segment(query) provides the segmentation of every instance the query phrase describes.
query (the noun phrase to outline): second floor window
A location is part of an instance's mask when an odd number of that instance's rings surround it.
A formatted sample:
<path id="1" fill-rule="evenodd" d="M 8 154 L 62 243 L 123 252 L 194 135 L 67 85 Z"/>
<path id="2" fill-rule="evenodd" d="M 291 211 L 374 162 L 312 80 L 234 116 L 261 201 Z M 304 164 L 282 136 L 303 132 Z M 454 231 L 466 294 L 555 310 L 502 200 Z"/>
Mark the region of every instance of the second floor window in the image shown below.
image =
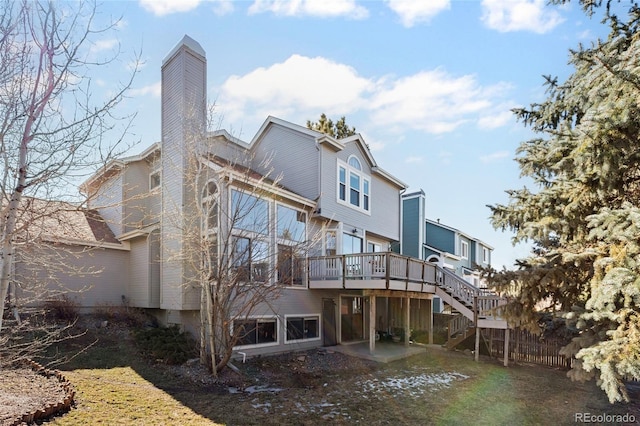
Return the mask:
<path id="1" fill-rule="evenodd" d="M 469 248 L 468 243 L 465 241 L 461 241 L 460 250 L 460 254 L 461 258 L 466 259 L 468 259 L 469 254 L 468 256 Z"/>
<path id="2" fill-rule="evenodd" d="M 152 172 L 149 177 L 149 189 L 152 190 L 161 186 L 161 175 L 160 170 L 155 170 L 157 171 Z"/>
<path id="3" fill-rule="evenodd" d="M 338 159 L 338 183 L 337 194 L 338 202 L 348 205 L 353 208 L 367 212 L 370 212 L 370 177 L 363 173 L 361 163 L 355 156 L 351 156 L 346 164 Z"/>

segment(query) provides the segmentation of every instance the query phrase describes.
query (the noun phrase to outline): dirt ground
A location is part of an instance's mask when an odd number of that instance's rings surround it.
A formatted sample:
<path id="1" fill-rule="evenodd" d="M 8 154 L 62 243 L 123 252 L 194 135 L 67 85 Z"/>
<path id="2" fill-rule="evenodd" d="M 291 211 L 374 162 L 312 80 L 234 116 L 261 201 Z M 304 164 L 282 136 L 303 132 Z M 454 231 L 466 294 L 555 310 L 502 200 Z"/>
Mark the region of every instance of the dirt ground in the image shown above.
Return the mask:
<path id="1" fill-rule="evenodd" d="M 0 373 L 0 425 L 5 425 L 12 424 L 15 419 L 19 418 L 24 414 L 30 413 L 50 405 L 56 404 L 64 399 L 66 395 L 62 385 L 55 376 L 46 377 L 46 376 L 39 374 L 28 368 L 2 370 Z"/>

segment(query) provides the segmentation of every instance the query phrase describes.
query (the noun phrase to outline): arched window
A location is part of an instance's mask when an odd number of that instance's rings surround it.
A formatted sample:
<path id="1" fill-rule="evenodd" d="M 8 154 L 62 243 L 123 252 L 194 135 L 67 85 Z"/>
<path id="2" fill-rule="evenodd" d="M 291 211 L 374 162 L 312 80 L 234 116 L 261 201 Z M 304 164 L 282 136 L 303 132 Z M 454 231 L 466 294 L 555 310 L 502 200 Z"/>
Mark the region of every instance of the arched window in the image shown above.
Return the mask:
<path id="1" fill-rule="evenodd" d="M 211 231 L 217 229 L 218 225 L 218 188 L 215 182 L 209 180 L 203 189 L 202 196 L 202 210 L 203 214 L 206 219 L 205 226 L 206 231 Z"/>
<path id="2" fill-rule="evenodd" d="M 353 156 L 351 156 L 348 161 L 348 164 L 355 169 L 359 171 L 363 171 L 362 170 L 361 164 L 357 157 Z"/>
<path id="3" fill-rule="evenodd" d="M 370 177 L 363 172 L 362 164 L 358 158 L 352 155 L 346 163 L 338 159 L 338 182 L 337 195 L 338 201 L 351 207 L 366 212 L 370 212 L 371 182 Z"/>

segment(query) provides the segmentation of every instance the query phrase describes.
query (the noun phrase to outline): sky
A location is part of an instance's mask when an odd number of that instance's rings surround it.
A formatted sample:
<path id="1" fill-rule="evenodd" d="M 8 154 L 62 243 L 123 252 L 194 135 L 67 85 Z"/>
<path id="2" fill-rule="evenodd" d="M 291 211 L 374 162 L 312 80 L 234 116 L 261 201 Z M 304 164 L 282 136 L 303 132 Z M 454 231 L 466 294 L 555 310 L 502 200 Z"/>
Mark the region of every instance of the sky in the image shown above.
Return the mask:
<path id="1" fill-rule="evenodd" d="M 608 32 L 599 15 L 589 18 L 576 1 L 562 6 L 547 6 L 545 0 L 391 0 L 381 1 L 333 0 L 252 0 L 248 1 L 143 0 L 135 1 L 107 1 L 99 6 L 97 23 L 119 18 L 116 30 L 102 34 L 91 45 L 96 56 L 119 52 L 118 60 L 96 74 L 94 89 L 109 91 L 129 74 L 136 54 L 142 61 L 123 109 L 138 112 L 127 138 L 139 142 L 130 152 L 136 154 L 160 139 L 160 67 L 164 58 L 185 34 L 199 42 L 208 57 L 208 101 L 215 104 L 216 126 L 248 142 L 269 115 L 302 125 L 324 113 L 335 121 L 343 116 L 363 136 L 379 166 L 410 186 L 407 192 L 425 190 L 427 217 L 470 234 L 493 247 L 492 266 L 511 268 L 516 258 L 527 256 L 529 245 L 511 246 L 511 233 L 493 229 L 488 206 L 507 202 L 506 190 L 524 186 L 515 158 L 518 145 L 534 135 L 518 121 L 510 110 L 545 100 L 543 75 L 557 76 L 561 82 L 570 75 L 569 50 L 607 36 Z"/>

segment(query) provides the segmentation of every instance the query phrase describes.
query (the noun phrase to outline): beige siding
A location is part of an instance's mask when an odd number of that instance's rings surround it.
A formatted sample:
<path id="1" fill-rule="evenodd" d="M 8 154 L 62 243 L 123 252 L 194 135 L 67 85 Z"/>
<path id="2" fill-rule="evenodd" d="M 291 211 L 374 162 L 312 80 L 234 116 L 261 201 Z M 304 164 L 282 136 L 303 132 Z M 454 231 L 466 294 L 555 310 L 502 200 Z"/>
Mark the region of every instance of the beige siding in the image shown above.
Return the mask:
<path id="1" fill-rule="evenodd" d="M 128 291 L 128 296 L 131 306 L 147 308 L 152 307 L 150 291 L 149 272 L 150 267 L 148 261 L 149 257 L 148 244 L 146 236 L 130 240 L 130 275 Z"/>
<path id="2" fill-rule="evenodd" d="M 321 216 L 345 223 L 347 227 L 363 229 L 366 233 L 373 233 L 397 242 L 400 238 L 400 188 L 377 175 L 372 172 L 371 167 L 366 161 L 363 153 L 356 143 L 348 143 L 344 150 L 336 152 L 326 147 L 322 147 L 322 197 L 319 205 Z M 371 179 L 371 202 L 370 215 L 337 202 L 337 185 L 338 167 L 337 158 L 346 163 L 351 155 L 356 155 L 362 164 L 364 173 L 368 174 Z"/>
<path id="3" fill-rule="evenodd" d="M 110 178 L 100 186 L 99 191 L 90 199 L 89 206 L 92 209 L 97 209 L 100 214 L 115 235 L 119 235 L 123 233 L 123 195 L 122 191 L 123 185 L 123 173 L 118 173 Z"/>
<path id="4" fill-rule="evenodd" d="M 186 200 L 184 184 L 185 158 L 185 145 L 189 134 L 194 135 L 203 130 L 205 109 L 203 103 L 206 97 L 206 63 L 203 57 L 194 54 L 184 44 L 177 49 L 173 56 L 165 61 L 162 68 L 162 206 L 162 216 L 161 231 L 163 236 L 161 274 L 161 307 L 167 309 L 185 309 L 184 267 L 181 261 L 172 260 L 180 257 L 183 247 L 184 236 L 182 230 L 184 223 L 183 210 Z"/>
<path id="5" fill-rule="evenodd" d="M 15 265 L 15 282 L 19 283 L 21 289 L 18 293 L 19 303 L 37 304 L 47 300 L 58 298 L 63 294 L 75 301 L 83 308 L 90 308 L 107 305 L 120 306 L 122 302 L 122 296 L 126 295 L 126 290 L 129 261 L 128 251 L 80 247 L 76 246 L 57 245 L 53 247 L 40 248 L 35 252 L 19 254 L 20 261 Z"/>
<path id="6" fill-rule="evenodd" d="M 254 347 L 238 347 L 236 351 L 245 353 L 249 356 L 260 354 L 270 354 L 309 349 L 322 346 L 322 297 L 328 297 L 322 293 L 314 292 L 304 289 L 300 289 L 286 288 L 278 299 L 262 306 L 257 308 L 252 315 L 255 317 L 271 317 L 277 314 L 278 319 L 278 343 L 271 345 L 262 345 Z M 291 315 L 318 315 L 319 319 L 319 339 L 305 341 L 285 342 L 286 325 L 285 318 Z"/>
<path id="7" fill-rule="evenodd" d="M 266 131 L 255 150 L 254 168 L 264 174 L 268 173 L 271 167 L 273 167 L 272 177 L 282 176 L 281 182 L 284 187 L 298 194 L 310 199 L 315 199 L 319 194 L 319 153 L 314 138 L 291 129 L 286 128 L 273 123 Z M 266 167 L 259 164 L 266 158 L 271 160 Z"/>

